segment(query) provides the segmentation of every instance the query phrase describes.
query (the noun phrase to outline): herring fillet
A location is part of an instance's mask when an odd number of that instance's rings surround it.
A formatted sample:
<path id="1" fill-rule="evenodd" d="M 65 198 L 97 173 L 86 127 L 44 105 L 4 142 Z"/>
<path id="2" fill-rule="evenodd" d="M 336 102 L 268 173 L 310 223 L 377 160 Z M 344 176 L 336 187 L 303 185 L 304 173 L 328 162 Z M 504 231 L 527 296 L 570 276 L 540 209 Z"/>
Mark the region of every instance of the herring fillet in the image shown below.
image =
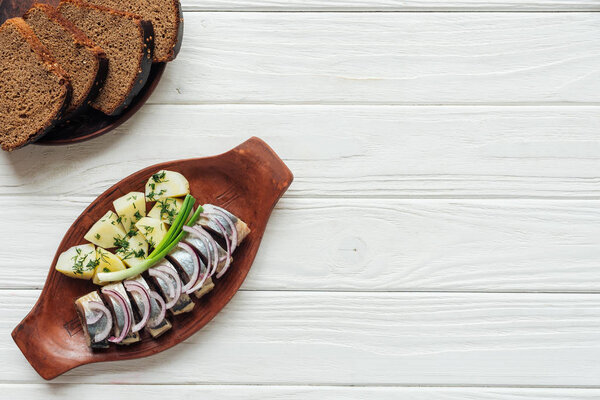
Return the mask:
<path id="1" fill-rule="evenodd" d="M 94 349 L 104 349 L 110 347 L 107 339 L 98 342 L 94 342 L 94 337 L 98 332 L 103 330 L 108 322 L 108 319 L 104 314 L 99 320 L 92 324 L 88 324 L 87 321 L 94 315 L 93 311 L 89 309 L 89 302 L 98 302 L 103 303 L 101 298 L 97 291 L 93 291 L 79 298 L 75 302 L 75 307 L 81 323 L 88 346 Z"/>
<path id="2" fill-rule="evenodd" d="M 167 331 L 172 327 L 171 323 L 166 318 L 157 326 L 151 329 L 147 323 L 144 328 L 152 337 L 156 338 L 158 337 Z M 139 312 L 141 318 L 144 312 L 144 305 L 142 299 L 142 295 L 136 292 L 129 292 Z M 150 314 L 149 321 L 154 320 L 160 312 L 160 306 L 154 298 L 150 298 Z M 139 275 L 128 280 L 139 283 L 141 285 L 149 291 L 151 290 L 144 278 Z"/>
<path id="3" fill-rule="evenodd" d="M 194 308 L 195 304 L 190 298 L 187 294 L 182 292 L 174 306 L 169 309 L 173 315 L 177 315 L 183 313 L 191 311 Z M 163 299 L 169 299 L 169 292 L 167 284 L 161 279 L 155 278 L 157 277 L 150 276 L 151 280 L 160 291 L 162 295 Z M 177 275 L 177 270 L 169 261 L 165 259 L 158 264 L 154 268 L 161 266 L 165 266 L 173 270 Z M 169 278 L 174 285 L 174 280 L 169 276 Z"/>
<path id="4" fill-rule="evenodd" d="M 237 231 L 238 239 L 238 243 L 241 243 L 250 232 L 250 230 L 246 223 L 228 211 L 220 207 L 210 204 L 206 204 L 202 206 L 205 213 L 210 213 L 218 210 L 224 213 L 232 220 Z M 201 226 L 206 229 L 208 229 L 221 237 L 221 232 L 217 224 L 209 218 L 201 215 L 196 224 Z M 222 216 L 217 215 L 213 216 L 224 226 L 230 238 L 232 234 L 230 226 Z"/>
<path id="5" fill-rule="evenodd" d="M 167 257 L 172 264 L 179 267 L 181 273 L 185 278 L 186 284 L 191 279 L 194 269 L 193 256 L 183 249 L 176 247 Z M 201 298 L 205 294 L 209 292 L 215 287 L 211 277 L 207 277 L 202 287 L 193 293 L 197 298 Z M 200 274 L 206 273 L 206 267 L 203 261 L 199 258 L 200 266 Z"/>
<path id="6" fill-rule="evenodd" d="M 125 320 L 124 315 L 124 311 L 118 302 L 111 297 L 105 295 L 113 311 L 114 321 L 114 335 L 118 337 L 123 329 Z M 117 292 L 123 296 L 131 314 L 132 318 L 132 325 L 136 322 L 133 316 L 133 312 L 129 298 L 125 289 L 121 283 L 107 285 L 102 289 L 110 289 Z M 138 332 L 134 333 L 130 331 L 124 339 L 116 344 L 127 345 L 140 341 L 140 336 Z"/>
<path id="7" fill-rule="evenodd" d="M 189 243 L 193 247 L 198 250 L 205 263 L 208 259 L 208 250 L 203 241 L 196 237 L 192 235 L 188 235 L 183 241 Z M 215 241 L 217 248 L 218 257 L 219 261 L 217 265 L 217 272 L 220 272 L 223 268 L 225 264 L 228 256 L 232 262 L 234 257 L 229 256 L 225 250 Z"/>

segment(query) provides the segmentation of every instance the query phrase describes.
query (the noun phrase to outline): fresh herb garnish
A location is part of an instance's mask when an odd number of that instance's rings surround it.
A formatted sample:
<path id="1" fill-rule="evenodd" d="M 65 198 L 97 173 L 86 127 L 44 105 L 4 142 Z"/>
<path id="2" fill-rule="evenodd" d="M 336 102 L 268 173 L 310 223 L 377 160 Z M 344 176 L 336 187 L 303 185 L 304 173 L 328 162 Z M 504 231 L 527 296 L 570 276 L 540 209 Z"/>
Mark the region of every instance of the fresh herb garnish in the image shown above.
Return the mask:
<path id="1" fill-rule="evenodd" d="M 142 273 L 160 261 L 176 246 L 186 233 L 181 229 L 184 224 L 192 226 L 198 218 L 203 209 L 199 207 L 189 220 L 188 218 L 193 208 L 195 200 L 191 195 L 187 195 L 180 210 L 179 214 L 163 239 L 154 249 L 145 260 L 137 265 L 125 270 L 107 273 L 101 273 L 97 275 L 100 282 L 120 281 Z"/>
<path id="2" fill-rule="evenodd" d="M 107 257 L 103 251 L 99 250 L 97 253 L 99 254 L 100 258 L 103 262 L 109 262 L 108 258 Z"/>
<path id="3" fill-rule="evenodd" d="M 167 182 L 169 180 L 165 180 L 166 175 L 166 171 L 161 171 L 152 175 L 152 180 L 157 183 Z"/>
<path id="4" fill-rule="evenodd" d="M 124 238 L 115 237 L 114 240 L 114 245 L 115 247 L 124 248 L 128 248 L 129 246 L 129 242 Z"/>
<path id="5" fill-rule="evenodd" d="M 71 259 L 74 261 L 72 269 L 75 274 L 82 274 L 86 271 L 92 270 L 99 265 L 99 260 L 94 259 L 89 261 L 84 265 L 85 260 L 92 252 L 83 254 L 82 253 L 81 249 L 77 248 L 76 251 L 77 254 Z"/>
<path id="6" fill-rule="evenodd" d="M 160 209 L 160 220 L 167 220 L 170 225 L 172 224 L 177 214 L 176 205 L 176 201 L 168 198 L 163 200 L 159 200 L 157 203 Z"/>
<path id="7" fill-rule="evenodd" d="M 155 200 L 156 196 L 160 196 L 164 194 L 166 191 L 166 189 L 162 189 L 159 193 L 157 193 L 154 191 L 154 187 L 152 188 L 153 190 L 149 193 L 148 198 L 151 200 Z M 153 186 L 153 184 L 149 185 L 152 186 Z"/>

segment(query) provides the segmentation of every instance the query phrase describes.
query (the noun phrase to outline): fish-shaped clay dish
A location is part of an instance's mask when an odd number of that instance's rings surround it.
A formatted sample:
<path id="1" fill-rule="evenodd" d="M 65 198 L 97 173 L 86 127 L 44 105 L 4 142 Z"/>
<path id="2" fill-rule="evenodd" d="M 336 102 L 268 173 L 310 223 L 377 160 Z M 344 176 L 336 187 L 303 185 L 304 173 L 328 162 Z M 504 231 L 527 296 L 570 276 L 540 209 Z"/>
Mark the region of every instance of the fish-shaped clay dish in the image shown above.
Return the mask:
<path id="1" fill-rule="evenodd" d="M 186 339 L 206 325 L 228 302 L 238 290 L 249 271 L 258 249 L 271 211 L 292 182 L 293 175 L 283 162 L 265 142 L 257 138 L 252 138 L 233 149 L 218 156 L 168 162 L 151 166 L 135 173 L 119 182 L 99 196 L 75 221 L 67 232 L 58 248 L 43 290 L 38 301 L 31 311 L 12 333 L 12 337 L 29 362 L 44 379 L 52 379 L 75 367 L 90 363 L 138 358 L 152 355 L 167 349 Z M 154 339 L 147 331 L 140 331 L 142 341 L 126 346 L 111 345 L 107 350 L 94 351 L 89 348 L 74 303 L 76 299 L 99 288 L 90 281 L 69 278 L 56 271 L 55 267 L 59 254 L 72 246 L 84 243 L 83 236 L 96 221 L 111 207 L 114 200 L 132 191 L 142 191 L 149 176 L 162 169 L 180 172 L 189 180 L 191 193 L 197 200 L 197 204 L 213 204 L 227 209 L 249 225 L 251 232 L 235 251 L 235 259 L 226 274 L 216 282 L 213 290 L 199 299 L 193 296 L 196 305 L 191 312 L 169 318 L 172 328 L 159 337 Z"/>

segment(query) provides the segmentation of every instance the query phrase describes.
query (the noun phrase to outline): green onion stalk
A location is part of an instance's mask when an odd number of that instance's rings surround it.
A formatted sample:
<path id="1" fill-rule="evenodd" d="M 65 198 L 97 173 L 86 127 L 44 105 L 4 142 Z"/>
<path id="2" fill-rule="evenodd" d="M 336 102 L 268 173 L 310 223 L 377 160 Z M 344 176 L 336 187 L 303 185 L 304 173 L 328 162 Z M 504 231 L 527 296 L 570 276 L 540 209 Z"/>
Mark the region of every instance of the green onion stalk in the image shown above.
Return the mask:
<path id="1" fill-rule="evenodd" d="M 186 233 L 183 229 L 184 222 L 188 226 L 193 226 L 203 211 L 203 207 L 199 206 L 190 218 L 188 218 L 194 206 L 195 200 L 192 196 L 188 194 L 185 199 L 179 212 L 176 218 L 165 236 L 148 257 L 144 261 L 137 265 L 127 269 L 119 271 L 98 274 L 98 280 L 103 283 L 110 282 L 121 281 L 135 276 L 141 274 L 160 261 L 182 240 Z"/>

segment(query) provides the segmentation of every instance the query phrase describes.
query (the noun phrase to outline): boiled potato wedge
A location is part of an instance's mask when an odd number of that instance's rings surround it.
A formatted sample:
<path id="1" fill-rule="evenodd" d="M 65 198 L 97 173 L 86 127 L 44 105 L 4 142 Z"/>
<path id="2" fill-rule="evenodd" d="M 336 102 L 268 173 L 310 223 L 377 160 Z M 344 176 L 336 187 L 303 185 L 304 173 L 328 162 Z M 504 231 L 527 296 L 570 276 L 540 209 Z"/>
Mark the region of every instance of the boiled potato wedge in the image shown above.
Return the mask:
<path id="1" fill-rule="evenodd" d="M 100 247 L 96 247 L 96 257 L 98 264 L 95 270 L 93 278 L 93 283 L 98 285 L 102 285 L 108 282 L 101 283 L 97 278 L 97 274 L 101 272 L 113 272 L 125 269 L 126 268 L 122 261 L 115 255 L 104 249 Z"/>
<path id="2" fill-rule="evenodd" d="M 85 244 L 72 247 L 60 254 L 56 264 L 56 270 L 69 277 L 88 280 L 93 277 L 97 264 L 95 246 L 92 244 Z"/>
<path id="3" fill-rule="evenodd" d="M 148 243 L 150 247 L 155 248 L 163 239 L 167 233 L 167 229 L 165 224 L 161 221 L 157 219 L 148 217 L 144 217 L 138 221 L 135 225 L 138 230 L 144 237 Z"/>
<path id="4" fill-rule="evenodd" d="M 148 243 L 140 232 L 134 226 L 134 229 L 130 230 L 126 238 L 127 246 L 123 246 L 116 250 L 115 254 L 128 266 L 131 267 L 140 263 L 148 256 Z"/>
<path id="5" fill-rule="evenodd" d="M 161 170 L 150 177 L 146 184 L 145 189 L 146 201 L 156 201 L 171 197 L 181 197 L 190 193 L 189 184 L 187 180 L 182 174 L 173 171 Z"/>
<path id="6" fill-rule="evenodd" d="M 120 218 L 123 226 L 126 231 L 128 231 L 132 229 L 137 221 L 146 215 L 146 202 L 144 193 L 140 192 L 131 192 L 114 201 L 113 203 L 116 213 Z"/>
<path id="7" fill-rule="evenodd" d="M 152 218 L 157 219 L 167 224 L 171 225 L 177 216 L 183 204 L 183 199 L 177 198 L 165 198 L 157 201 L 151 210 L 149 211 L 148 216 Z"/>
<path id="8" fill-rule="evenodd" d="M 93 225 L 83 238 L 100 247 L 107 248 L 112 248 L 120 246 L 119 242 L 125 238 L 126 234 L 118 216 L 113 211 L 109 211 Z"/>

